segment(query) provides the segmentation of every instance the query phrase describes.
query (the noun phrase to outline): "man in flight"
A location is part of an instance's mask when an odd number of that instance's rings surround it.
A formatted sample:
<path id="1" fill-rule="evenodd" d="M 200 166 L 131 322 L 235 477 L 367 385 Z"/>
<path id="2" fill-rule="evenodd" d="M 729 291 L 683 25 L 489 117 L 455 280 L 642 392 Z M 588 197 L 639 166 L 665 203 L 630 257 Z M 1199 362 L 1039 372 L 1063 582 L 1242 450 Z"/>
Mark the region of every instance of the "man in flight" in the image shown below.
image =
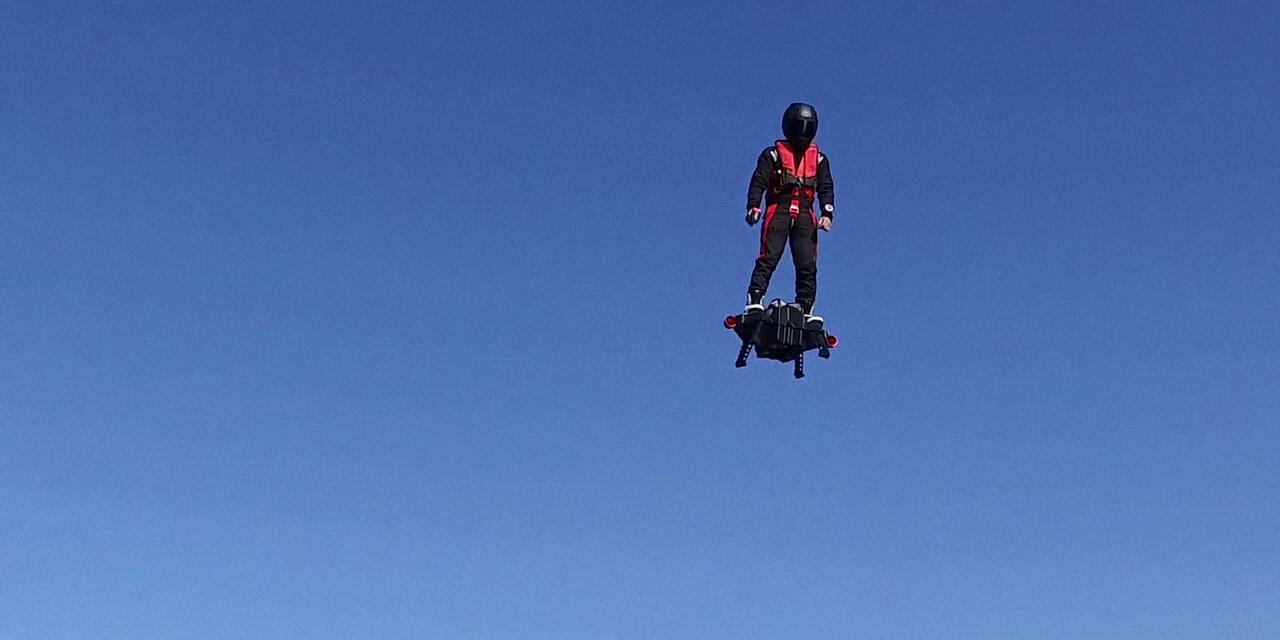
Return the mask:
<path id="1" fill-rule="evenodd" d="M 834 212 L 834 187 L 827 158 L 814 143 L 818 123 L 816 111 L 810 104 L 794 103 L 787 108 L 782 119 L 783 138 L 762 151 L 751 179 L 747 195 L 747 223 L 752 226 L 762 218 L 761 197 L 765 198 L 759 251 L 749 285 L 746 312 L 760 310 L 772 275 L 789 241 L 795 272 L 795 300 L 809 319 L 822 320 L 812 312 L 816 296 L 818 230 L 830 231 Z M 821 202 L 821 215 L 815 216 L 814 205 Z"/>

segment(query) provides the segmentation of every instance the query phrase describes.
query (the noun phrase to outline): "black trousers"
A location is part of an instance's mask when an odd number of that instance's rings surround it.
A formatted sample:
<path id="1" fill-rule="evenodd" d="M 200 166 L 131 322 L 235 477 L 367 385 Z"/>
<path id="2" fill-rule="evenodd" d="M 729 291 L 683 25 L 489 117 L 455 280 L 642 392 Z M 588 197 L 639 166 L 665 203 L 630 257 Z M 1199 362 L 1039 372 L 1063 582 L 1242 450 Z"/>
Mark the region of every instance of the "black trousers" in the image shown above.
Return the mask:
<path id="1" fill-rule="evenodd" d="M 761 231 L 760 251 L 755 263 L 748 292 L 766 292 L 773 273 L 789 241 L 795 273 L 795 301 L 812 303 L 816 299 L 817 277 L 817 237 L 818 231 L 812 209 L 804 207 L 795 218 L 790 217 L 785 208 L 771 207 L 765 216 Z"/>

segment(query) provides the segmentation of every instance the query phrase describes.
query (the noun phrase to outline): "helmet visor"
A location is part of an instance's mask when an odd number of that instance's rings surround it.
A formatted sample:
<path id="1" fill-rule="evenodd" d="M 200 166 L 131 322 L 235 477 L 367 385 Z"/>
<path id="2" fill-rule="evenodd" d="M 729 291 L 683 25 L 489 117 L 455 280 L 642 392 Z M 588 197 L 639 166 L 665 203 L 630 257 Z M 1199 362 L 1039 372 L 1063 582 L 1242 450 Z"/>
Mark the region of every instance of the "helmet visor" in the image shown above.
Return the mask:
<path id="1" fill-rule="evenodd" d="M 801 140 L 812 140 L 816 133 L 817 123 L 814 119 L 800 118 L 788 120 L 784 129 L 784 133 L 788 139 Z"/>

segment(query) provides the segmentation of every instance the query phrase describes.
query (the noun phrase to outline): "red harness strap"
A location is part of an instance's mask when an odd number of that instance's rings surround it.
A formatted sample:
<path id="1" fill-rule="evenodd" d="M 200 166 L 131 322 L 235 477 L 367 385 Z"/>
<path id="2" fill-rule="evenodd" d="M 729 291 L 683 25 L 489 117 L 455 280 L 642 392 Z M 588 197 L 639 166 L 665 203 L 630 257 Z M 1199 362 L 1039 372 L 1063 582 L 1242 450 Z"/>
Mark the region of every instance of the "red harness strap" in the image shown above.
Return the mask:
<path id="1" fill-rule="evenodd" d="M 781 166 L 775 193 L 782 193 L 789 190 L 792 197 L 788 213 L 791 218 L 796 218 L 800 213 L 800 199 L 805 198 L 811 203 L 814 199 L 819 158 L 819 152 L 816 144 L 810 144 L 797 161 L 796 155 L 786 141 L 778 140 L 775 145 Z"/>

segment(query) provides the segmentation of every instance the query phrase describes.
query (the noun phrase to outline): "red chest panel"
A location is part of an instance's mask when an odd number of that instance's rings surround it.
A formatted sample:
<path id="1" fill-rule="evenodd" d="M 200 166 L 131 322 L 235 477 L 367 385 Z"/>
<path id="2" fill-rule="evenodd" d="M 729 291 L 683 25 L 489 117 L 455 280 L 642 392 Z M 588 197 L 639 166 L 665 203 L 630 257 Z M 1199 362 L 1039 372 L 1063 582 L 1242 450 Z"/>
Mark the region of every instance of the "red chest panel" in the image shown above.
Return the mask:
<path id="1" fill-rule="evenodd" d="M 817 183 L 817 174 L 820 157 L 817 145 L 811 143 L 798 158 L 786 141 L 779 140 L 774 144 L 780 164 L 773 192 L 780 194 L 789 194 L 791 198 L 789 213 L 794 219 L 799 213 L 802 199 L 813 202 Z"/>

